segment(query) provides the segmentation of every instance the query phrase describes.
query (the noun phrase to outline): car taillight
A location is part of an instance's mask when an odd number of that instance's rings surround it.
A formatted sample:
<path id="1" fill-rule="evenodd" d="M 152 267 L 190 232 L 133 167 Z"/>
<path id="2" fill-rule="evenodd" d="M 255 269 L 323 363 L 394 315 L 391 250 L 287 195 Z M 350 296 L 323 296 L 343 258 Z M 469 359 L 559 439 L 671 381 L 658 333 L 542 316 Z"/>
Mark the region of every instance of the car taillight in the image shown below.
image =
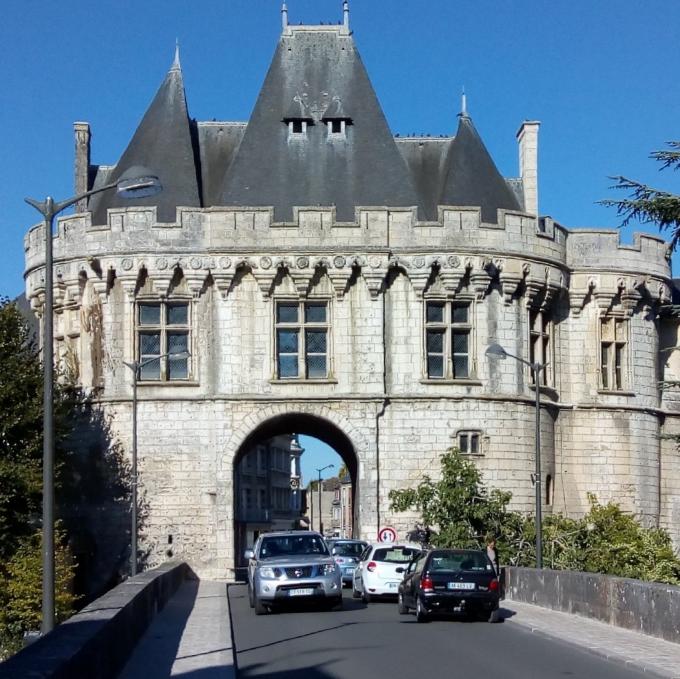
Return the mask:
<path id="1" fill-rule="evenodd" d="M 421 580 L 421 590 L 427 592 L 434 591 L 434 587 L 432 579 L 428 576 L 424 576 Z"/>
<path id="2" fill-rule="evenodd" d="M 499 585 L 498 580 L 495 579 L 490 582 L 489 586 L 489 590 L 492 591 L 498 591 L 499 587 Z"/>
<path id="3" fill-rule="evenodd" d="M 370 572 L 372 572 L 377 568 L 377 564 L 375 562 L 371 561 L 367 566 L 367 570 Z"/>
<path id="4" fill-rule="evenodd" d="M 341 557 L 336 557 L 335 562 L 339 564 L 345 563 L 344 562 L 345 560 Z"/>

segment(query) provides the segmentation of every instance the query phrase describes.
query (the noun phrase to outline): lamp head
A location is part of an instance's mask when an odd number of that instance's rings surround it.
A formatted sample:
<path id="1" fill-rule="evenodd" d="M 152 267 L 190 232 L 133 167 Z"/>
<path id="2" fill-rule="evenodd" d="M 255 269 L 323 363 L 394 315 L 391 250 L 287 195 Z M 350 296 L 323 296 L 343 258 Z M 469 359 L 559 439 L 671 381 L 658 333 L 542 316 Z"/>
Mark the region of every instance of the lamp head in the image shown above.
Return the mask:
<path id="1" fill-rule="evenodd" d="M 493 343 L 486 348 L 485 355 L 497 358 L 505 359 L 508 355 L 504 348 L 498 343 Z"/>

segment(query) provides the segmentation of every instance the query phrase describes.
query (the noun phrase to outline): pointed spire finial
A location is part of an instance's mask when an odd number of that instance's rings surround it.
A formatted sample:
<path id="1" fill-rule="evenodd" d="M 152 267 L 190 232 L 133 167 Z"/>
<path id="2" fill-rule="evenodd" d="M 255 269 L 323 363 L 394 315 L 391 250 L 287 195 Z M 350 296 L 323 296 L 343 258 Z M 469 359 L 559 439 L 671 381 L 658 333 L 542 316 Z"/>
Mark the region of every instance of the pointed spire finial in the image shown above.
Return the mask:
<path id="1" fill-rule="evenodd" d="M 282 17 L 282 27 L 285 31 L 288 27 L 288 11 L 287 7 L 286 2 L 283 2 L 281 11 Z"/>
<path id="2" fill-rule="evenodd" d="M 467 108 L 467 101 L 465 92 L 465 88 L 463 86 L 462 90 L 461 101 L 461 110 L 459 115 L 462 117 L 468 117 Z"/>
<path id="3" fill-rule="evenodd" d="M 180 60 L 179 47 L 179 41 L 176 37 L 176 42 L 174 58 L 173 63 L 170 70 L 181 70 Z"/>
<path id="4" fill-rule="evenodd" d="M 349 4 L 348 0 L 344 0 L 343 3 L 343 24 L 345 29 L 349 31 Z"/>

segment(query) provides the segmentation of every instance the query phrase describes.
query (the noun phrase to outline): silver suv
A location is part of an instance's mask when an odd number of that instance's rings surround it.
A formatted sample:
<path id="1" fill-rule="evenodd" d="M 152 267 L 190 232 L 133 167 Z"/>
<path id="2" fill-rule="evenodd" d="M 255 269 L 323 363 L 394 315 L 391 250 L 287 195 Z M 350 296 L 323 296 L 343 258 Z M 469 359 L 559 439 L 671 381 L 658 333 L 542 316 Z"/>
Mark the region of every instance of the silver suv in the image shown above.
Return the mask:
<path id="1" fill-rule="evenodd" d="M 264 614 L 275 605 L 302 600 L 315 600 L 324 603 L 329 609 L 342 604 L 342 579 L 341 571 L 330 554 L 327 545 L 319 533 L 308 531 L 268 532 L 259 536 L 253 549 L 246 550 L 245 557 L 248 561 L 248 591 L 250 607 L 255 609 L 256 615 Z"/>

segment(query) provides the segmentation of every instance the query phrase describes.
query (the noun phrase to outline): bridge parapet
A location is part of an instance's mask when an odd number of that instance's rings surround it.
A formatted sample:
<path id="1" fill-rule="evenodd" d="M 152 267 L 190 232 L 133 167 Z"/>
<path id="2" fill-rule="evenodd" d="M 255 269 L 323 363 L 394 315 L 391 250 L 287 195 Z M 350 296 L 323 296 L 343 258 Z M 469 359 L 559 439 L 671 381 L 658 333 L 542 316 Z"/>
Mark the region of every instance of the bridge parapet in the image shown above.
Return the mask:
<path id="1" fill-rule="evenodd" d="M 169 562 L 125 581 L 55 628 L 52 632 L 41 638 L 0 665 L 0 679 L 27 677 L 38 679 L 112 679 L 118 675 L 156 614 L 175 593 L 182 581 L 195 576 L 186 563 Z"/>
<path id="2" fill-rule="evenodd" d="M 680 587 L 671 585 L 576 571 L 506 567 L 505 572 L 505 592 L 510 599 L 602 621 L 612 625 L 663 639 L 675 643 L 680 643 L 680 630 L 677 625 L 680 615 Z"/>

